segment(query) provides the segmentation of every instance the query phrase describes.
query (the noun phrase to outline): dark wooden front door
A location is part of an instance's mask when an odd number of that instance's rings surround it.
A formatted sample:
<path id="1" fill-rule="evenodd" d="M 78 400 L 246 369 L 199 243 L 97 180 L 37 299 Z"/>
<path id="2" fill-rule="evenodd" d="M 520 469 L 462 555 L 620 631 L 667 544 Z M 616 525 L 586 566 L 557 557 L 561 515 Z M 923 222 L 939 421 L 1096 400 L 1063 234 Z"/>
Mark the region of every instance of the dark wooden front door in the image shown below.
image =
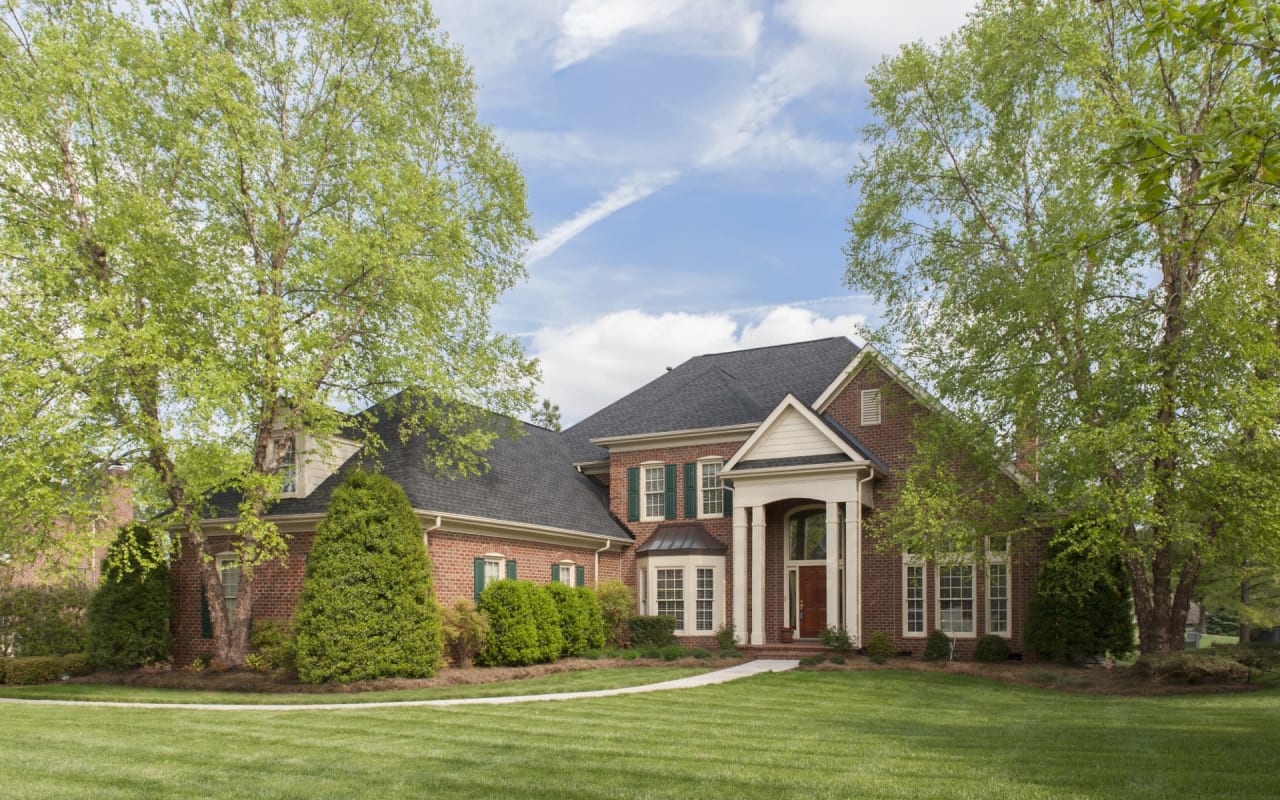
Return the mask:
<path id="1" fill-rule="evenodd" d="M 803 566 L 798 568 L 799 624 L 798 636 L 816 638 L 827 625 L 826 590 L 826 566 Z"/>

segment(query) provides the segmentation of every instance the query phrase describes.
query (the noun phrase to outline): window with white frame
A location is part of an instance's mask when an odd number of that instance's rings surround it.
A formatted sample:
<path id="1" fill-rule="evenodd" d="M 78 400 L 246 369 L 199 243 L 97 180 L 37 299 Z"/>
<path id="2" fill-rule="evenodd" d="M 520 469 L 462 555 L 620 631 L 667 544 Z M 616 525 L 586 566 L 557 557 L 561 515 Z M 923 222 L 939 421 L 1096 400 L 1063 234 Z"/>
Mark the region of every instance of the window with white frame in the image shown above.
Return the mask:
<path id="1" fill-rule="evenodd" d="M 486 556 L 484 562 L 484 581 L 485 585 L 504 578 L 504 559 L 500 557 L 496 557 Z"/>
<path id="2" fill-rule="evenodd" d="M 298 488 L 297 473 L 296 445 L 293 441 L 289 441 L 287 450 L 279 461 L 278 474 L 281 481 L 281 491 L 282 495 L 296 494 Z M 284 442 L 279 446 L 285 446 Z"/>
<path id="3" fill-rule="evenodd" d="M 705 517 L 724 516 L 723 486 L 720 476 L 720 472 L 723 465 L 723 461 L 711 461 L 699 463 L 700 487 L 700 515 Z"/>
<path id="4" fill-rule="evenodd" d="M 647 520 L 664 519 L 666 512 L 666 472 L 665 465 L 642 466 L 643 488 L 643 514 L 642 519 Z"/>
<path id="5" fill-rule="evenodd" d="M 657 590 L 656 594 L 657 604 L 657 616 L 663 616 L 672 617 L 676 620 L 675 625 L 676 630 L 684 630 L 684 569 L 656 569 Z"/>
<path id="6" fill-rule="evenodd" d="M 1005 636 L 1010 636 L 1010 620 L 1009 615 L 1010 593 L 1008 554 L 1008 543 L 1006 537 L 989 537 L 987 546 L 988 562 L 987 585 L 987 633 Z"/>
<path id="7" fill-rule="evenodd" d="M 971 635 L 975 632 L 974 621 L 973 566 L 969 564 L 938 566 L 937 594 L 938 598 L 938 628 L 945 632 L 954 635 Z"/>
<path id="8" fill-rule="evenodd" d="M 238 593 L 241 572 L 238 555 L 234 554 L 218 555 L 217 562 L 221 580 L 224 600 L 229 615 L 234 615 Z"/>
<path id="9" fill-rule="evenodd" d="M 860 392 L 860 425 L 865 426 L 881 425 L 882 414 L 881 389 L 865 389 Z"/>
<path id="10" fill-rule="evenodd" d="M 714 630 L 714 602 L 715 598 L 714 581 L 714 570 L 709 568 L 700 568 L 696 569 L 697 579 L 696 615 L 695 628 L 696 632 L 710 632 Z"/>
<path id="11" fill-rule="evenodd" d="M 569 586 L 574 586 L 574 564 L 571 562 L 564 562 L 556 565 L 557 575 L 557 582 Z"/>
<path id="12" fill-rule="evenodd" d="M 907 555 L 904 559 L 903 586 L 904 608 L 903 612 L 904 616 L 903 628 L 905 636 L 924 636 L 927 630 L 926 601 L 925 585 L 926 571 L 923 563 Z"/>

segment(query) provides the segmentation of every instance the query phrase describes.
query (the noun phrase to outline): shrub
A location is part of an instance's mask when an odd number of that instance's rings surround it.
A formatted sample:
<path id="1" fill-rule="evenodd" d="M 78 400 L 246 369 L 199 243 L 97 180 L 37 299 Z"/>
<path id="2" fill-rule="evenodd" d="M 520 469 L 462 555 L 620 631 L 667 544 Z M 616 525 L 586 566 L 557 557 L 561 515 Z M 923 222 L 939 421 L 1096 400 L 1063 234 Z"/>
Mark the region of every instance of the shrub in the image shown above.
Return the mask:
<path id="1" fill-rule="evenodd" d="M 1068 538 L 1070 527 L 1066 534 L 1051 541 L 1037 581 L 1036 592 L 1029 603 L 1027 613 L 1027 645 L 1042 657 L 1059 662 L 1075 661 L 1109 652 L 1115 656 L 1123 656 L 1134 649 L 1134 628 L 1130 605 L 1127 573 L 1120 559 L 1104 560 L 1071 550 Z M 1086 524 L 1074 521 L 1073 526 Z"/>
<path id="2" fill-rule="evenodd" d="M 698 647 L 700 648 L 695 648 L 689 651 L 689 655 L 697 659 L 703 660 L 710 659 L 712 654 L 705 648 Z"/>
<path id="3" fill-rule="evenodd" d="M 676 621 L 674 617 L 666 616 L 637 616 L 629 617 L 628 626 L 631 646 L 639 648 L 653 647 L 660 648 L 675 644 L 674 630 Z"/>
<path id="4" fill-rule="evenodd" d="M 326 514 L 317 529 L 295 622 L 298 674 L 305 682 L 349 681 L 387 677 L 429 677 L 438 671 L 443 648 L 439 613 L 433 595 L 430 561 L 424 545 L 420 524 L 403 490 L 389 478 L 356 470 L 333 492 Z"/>
<path id="5" fill-rule="evenodd" d="M 74 653 L 61 656 L 62 666 L 62 673 L 72 677 L 77 677 L 87 675 L 92 673 L 93 667 L 87 655 L 83 653 Z"/>
<path id="6" fill-rule="evenodd" d="M 673 644 L 659 648 L 657 656 L 666 661 L 673 661 L 685 657 L 688 653 L 687 649 L 679 645 Z"/>
<path id="7" fill-rule="evenodd" d="M 883 664 L 896 653 L 896 646 L 892 638 L 888 633 L 881 631 L 876 631 L 869 634 L 866 638 L 864 649 L 868 657 L 877 664 Z"/>
<path id="8" fill-rule="evenodd" d="M 846 664 L 846 660 L 845 656 L 841 655 L 836 655 L 829 658 L 830 663 L 837 665 L 842 665 Z"/>
<path id="9" fill-rule="evenodd" d="M 727 623 L 718 629 L 715 635 L 717 648 L 722 651 L 736 650 L 737 644 L 737 637 L 735 628 L 732 623 Z"/>
<path id="10" fill-rule="evenodd" d="M 599 608 L 592 593 L 584 587 L 575 588 L 559 583 L 550 583 L 544 587 L 558 607 L 563 639 L 563 647 L 560 656 L 578 656 L 589 649 L 601 647 L 603 643 L 603 627 L 600 621 Z M 593 619 L 591 612 L 593 607 L 596 612 Z"/>
<path id="11" fill-rule="evenodd" d="M 627 643 L 628 621 L 632 614 L 635 606 L 631 591 L 623 582 L 614 580 L 601 583 L 595 591 L 602 618 L 606 644 L 610 647 L 622 647 Z"/>
<path id="12" fill-rule="evenodd" d="M 297 668 L 297 645 L 291 621 L 286 619 L 264 619 L 255 623 L 251 635 L 251 642 L 265 671 L 276 670 L 295 672 Z"/>
<path id="13" fill-rule="evenodd" d="M 1008 661 L 1010 650 L 1008 641 L 1002 637 L 994 634 L 988 634 L 977 640 L 974 656 L 975 660 L 988 663 L 1000 663 Z"/>
<path id="14" fill-rule="evenodd" d="M 574 587 L 585 623 L 585 633 L 586 649 L 600 650 L 606 646 L 605 630 L 601 608 L 594 591 L 586 587 Z"/>
<path id="15" fill-rule="evenodd" d="M 47 586 L 19 586 L 0 591 L 0 654 L 7 650 L 14 656 L 54 656 L 83 652 L 85 644 L 85 612 L 93 591 L 78 582 L 63 585 Z"/>
<path id="16" fill-rule="evenodd" d="M 59 656 L 27 656 L 8 659 L 5 671 L 5 682 L 11 685 L 32 685 L 52 682 L 57 680 L 65 673 L 63 659 Z"/>
<path id="17" fill-rule="evenodd" d="M 814 655 L 803 658 L 799 660 L 799 666 L 803 667 L 807 667 L 819 665 L 825 661 L 825 657 L 818 655 Z"/>
<path id="18" fill-rule="evenodd" d="M 1221 656 L 1235 660 L 1244 665 L 1260 672 L 1269 672 L 1280 669 L 1280 644 L 1274 643 L 1255 642 L 1231 645 L 1215 644 L 1208 650 L 1208 654 Z"/>
<path id="19" fill-rule="evenodd" d="M 563 626 L 560 610 L 552 596 L 549 585 L 535 586 L 531 583 L 526 582 L 530 595 L 530 600 L 538 633 L 539 662 L 553 662 L 559 658 L 565 647 L 565 640 L 562 632 Z"/>
<path id="20" fill-rule="evenodd" d="M 489 634 L 489 622 L 487 617 L 469 598 L 459 598 L 452 607 L 441 608 L 443 638 L 446 652 L 451 662 L 460 667 L 468 667 L 485 647 Z"/>
<path id="21" fill-rule="evenodd" d="M 531 597 L 533 585 L 526 581 L 498 580 L 486 586 L 481 595 L 479 607 L 489 621 L 489 636 L 477 660 L 484 665 L 523 666 L 537 663 L 542 657 L 538 626 Z"/>
<path id="22" fill-rule="evenodd" d="M 170 624 L 172 601 L 169 567 L 161 543 L 148 527 L 138 524 L 123 527 L 109 547 L 104 561 L 102 582 L 89 603 L 86 621 L 86 650 L 90 663 L 97 669 L 122 670 L 165 660 L 169 657 L 172 643 Z"/>
<path id="23" fill-rule="evenodd" d="M 928 635 L 923 655 L 923 659 L 927 661 L 941 661 L 950 660 L 952 653 L 951 639 L 941 630 L 935 629 Z"/>
<path id="24" fill-rule="evenodd" d="M 1170 680 L 1190 684 L 1248 681 L 1252 673 L 1249 667 L 1232 658 L 1212 654 L 1207 652 L 1183 652 L 1166 655 L 1144 655 L 1135 662 L 1133 670 L 1138 675 L 1160 680 Z"/>
<path id="25" fill-rule="evenodd" d="M 821 631 L 820 640 L 823 646 L 833 649 L 839 652 L 847 652 L 853 649 L 854 642 L 847 630 L 842 626 L 828 626 Z"/>

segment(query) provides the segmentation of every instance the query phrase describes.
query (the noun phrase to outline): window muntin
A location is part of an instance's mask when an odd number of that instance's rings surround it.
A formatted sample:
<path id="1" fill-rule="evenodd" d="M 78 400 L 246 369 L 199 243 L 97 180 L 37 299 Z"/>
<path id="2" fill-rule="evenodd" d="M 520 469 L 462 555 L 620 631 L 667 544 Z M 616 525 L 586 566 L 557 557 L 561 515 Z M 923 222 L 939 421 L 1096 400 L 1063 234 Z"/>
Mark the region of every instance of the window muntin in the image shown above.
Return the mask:
<path id="1" fill-rule="evenodd" d="M 657 615 L 673 617 L 676 621 L 675 628 L 679 630 L 684 630 L 684 569 L 667 569 L 661 568 L 656 570 L 657 594 Z"/>
<path id="2" fill-rule="evenodd" d="M 700 512 L 702 516 L 724 516 L 723 485 L 719 474 L 723 464 L 720 460 L 712 462 L 703 462 L 699 463 L 700 489 Z"/>
<path id="3" fill-rule="evenodd" d="M 826 514 L 824 509 L 814 509 L 797 513 L 791 517 L 789 522 L 788 553 L 790 561 L 825 561 L 827 556 L 826 549 Z"/>
<path id="4" fill-rule="evenodd" d="M 938 571 L 938 623 L 941 630 L 950 634 L 974 634 L 973 566 L 966 564 L 959 565 L 939 566 Z"/>
<path id="5" fill-rule="evenodd" d="M 665 475 L 666 471 L 664 465 L 642 467 L 643 493 L 643 518 L 647 520 L 664 519 L 666 512 L 666 486 Z"/>
<path id="6" fill-rule="evenodd" d="M 1009 580 L 1008 565 L 1003 563 L 993 563 L 988 565 L 988 617 L 987 632 L 1005 636 L 1009 635 Z"/>
<path id="7" fill-rule="evenodd" d="M 234 615 L 238 594 L 241 573 L 238 555 L 218 556 L 217 563 L 221 580 L 224 601 L 229 615 Z"/>
<path id="8" fill-rule="evenodd" d="M 504 579 L 504 560 L 499 558 L 490 558 L 486 557 L 484 565 L 484 580 L 486 586 L 495 581 Z"/>
<path id="9" fill-rule="evenodd" d="M 708 632 L 714 630 L 714 570 L 709 568 L 697 568 L 696 573 L 696 616 L 695 629 L 699 632 Z"/>
<path id="10" fill-rule="evenodd" d="M 281 491 L 282 495 L 296 494 L 298 486 L 297 482 L 296 455 L 296 445 L 294 441 L 281 441 L 280 446 L 289 448 L 279 460 L 278 473 L 281 483 Z"/>
<path id="11" fill-rule="evenodd" d="M 574 565 L 570 563 L 566 564 L 561 564 L 557 565 L 557 582 L 569 586 L 574 586 Z"/>
<path id="12" fill-rule="evenodd" d="M 921 564 L 907 564 L 904 569 L 904 606 L 905 622 L 904 631 L 906 635 L 924 635 L 926 631 L 925 592 L 925 567 Z"/>

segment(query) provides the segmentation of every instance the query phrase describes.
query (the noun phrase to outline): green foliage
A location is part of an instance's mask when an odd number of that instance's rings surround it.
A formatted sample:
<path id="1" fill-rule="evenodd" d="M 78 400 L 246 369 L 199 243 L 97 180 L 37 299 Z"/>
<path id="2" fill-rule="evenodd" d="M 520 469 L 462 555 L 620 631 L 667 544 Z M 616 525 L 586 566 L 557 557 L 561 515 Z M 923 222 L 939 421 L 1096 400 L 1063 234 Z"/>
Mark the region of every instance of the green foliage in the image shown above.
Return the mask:
<path id="1" fill-rule="evenodd" d="M 445 650 L 452 664 L 461 667 L 468 667 L 485 647 L 490 631 L 488 617 L 468 598 L 458 598 L 452 607 L 441 608 L 442 626 Z"/>
<path id="2" fill-rule="evenodd" d="M 934 45 L 908 44 L 868 77 L 875 122 L 863 130 L 869 153 L 851 174 L 860 199 L 850 223 L 847 282 L 886 308 L 886 324 L 872 339 L 884 346 L 909 342 L 895 357 L 953 413 L 922 435 L 891 512 L 880 516 L 876 527 L 904 551 L 924 555 L 998 531 L 1003 494 L 1050 512 L 1079 512 L 1098 522 L 1071 531 L 1081 548 L 1123 558 L 1132 575 L 1142 648 L 1153 653 L 1177 650 L 1202 563 L 1280 566 L 1280 357 L 1274 229 L 1280 218 L 1280 113 L 1275 4 L 1248 0 L 1218 2 L 1050 3 L 987 0 L 955 34 Z M 1020 460 L 1026 481 L 1013 493 L 1004 466 Z"/>
<path id="3" fill-rule="evenodd" d="M 172 643 L 170 624 L 172 601 L 169 568 L 162 545 L 148 527 L 136 524 L 124 527 L 108 549 L 103 567 L 101 583 L 89 602 L 86 619 L 86 654 L 96 669 L 122 670 L 168 659 Z"/>
<path id="4" fill-rule="evenodd" d="M 628 621 L 635 608 L 634 598 L 629 587 L 621 581 L 612 580 L 600 583 L 596 590 L 596 594 L 603 621 L 606 644 L 610 647 L 620 647 L 627 643 L 628 629 Z"/>
<path id="5" fill-rule="evenodd" d="M 1010 654 L 1009 642 L 1003 637 L 993 634 L 986 634 L 976 642 L 974 657 L 976 661 L 990 663 L 1006 663 Z"/>
<path id="6" fill-rule="evenodd" d="M 951 641 L 944 631 L 934 629 L 928 635 L 923 655 L 924 661 L 945 661 L 951 659 Z"/>
<path id="7" fill-rule="evenodd" d="M 544 399 L 541 406 L 534 411 L 530 418 L 532 423 L 556 432 L 562 429 L 560 408 L 557 404 L 553 404 L 549 399 Z"/>
<path id="8" fill-rule="evenodd" d="M 1050 542 L 1037 582 L 1035 594 L 1028 605 L 1026 628 L 1026 644 L 1043 658 L 1058 661 L 1076 661 L 1092 656 L 1108 653 L 1119 657 L 1131 652 L 1134 646 L 1134 634 L 1128 591 L 1128 575 L 1117 559 L 1100 559 L 1073 548 L 1071 536 L 1059 536 Z"/>
<path id="9" fill-rule="evenodd" d="M 820 655 L 814 655 L 805 657 L 799 660 L 799 665 L 802 667 L 807 667 L 816 666 L 825 662 L 825 657 Z"/>
<path id="10" fill-rule="evenodd" d="M 1247 644 L 1225 645 L 1216 644 L 1209 648 L 1209 653 L 1234 660 L 1260 673 L 1266 673 L 1280 670 L 1280 643 L 1260 643 L 1256 642 Z"/>
<path id="11" fill-rule="evenodd" d="M 674 661 L 689 655 L 689 651 L 684 647 L 676 644 L 672 644 L 658 648 L 658 657 L 665 661 Z"/>
<path id="12" fill-rule="evenodd" d="M 85 613 L 93 592 L 85 585 L 73 583 L 48 586 L 17 586 L 0 589 L 0 653 L 7 648 L 14 656 L 56 656 L 84 651 L 85 640 Z"/>
<path id="13" fill-rule="evenodd" d="M 64 674 L 62 656 L 28 656 L 5 659 L 4 682 L 10 685 L 32 685 L 51 682 L 57 680 Z"/>
<path id="14" fill-rule="evenodd" d="M 549 589 L 549 585 L 537 586 L 529 583 L 529 598 L 538 634 L 539 662 L 553 662 L 559 658 L 565 647 L 561 612 Z"/>
<path id="15" fill-rule="evenodd" d="M 1248 681 L 1253 673 L 1250 667 L 1235 659 L 1208 651 L 1187 651 L 1166 655 L 1144 654 L 1132 666 L 1135 673 L 1152 679 L 1191 684 L 1234 682 Z"/>
<path id="16" fill-rule="evenodd" d="M 844 626 L 828 626 L 821 631 L 820 640 L 823 646 L 830 648 L 842 653 L 852 650 L 854 646 L 854 641 Z"/>
<path id="17" fill-rule="evenodd" d="M 288 543 L 263 517 L 281 493 L 281 459 L 297 433 L 325 449 L 332 435 L 352 422 L 346 411 L 395 394 L 408 412 L 397 435 L 439 430 L 425 442 L 427 461 L 451 473 L 479 470 L 484 450 L 502 430 L 481 423 L 481 408 L 521 417 L 532 403 L 535 369 L 514 338 L 492 330 L 489 311 L 524 274 L 522 255 L 530 236 L 524 186 L 516 165 L 475 111 L 476 85 L 460 49 L 439 29 L 427 3 L 373 0 L 339 10 L 284 0 L 256 0 L 246 7 L 199 3 L 110 4 L 73 1 L 8 6 L 0 42 L 0 111 L 7 144 L 1 149 L 0 252 L 23 256 L 4 260 L 0 302 L 0 432 L 0 552 L 32 553 L 57 519 L 69 518 L 78 532 L 103 508 L 102 461 L 124 459 L 140 501 L 159 510 L 180 499 L 170 518 L 201 549 L 199 502 L 212 491 L 230 487 L 245 492 L 238 532 L 246 588 L 256 565 L 280 557 Z M 247 606 L 217 641 L 219 658 L 243 654 L 249 635 Z M 359 419 L 368 452 L 382 449 L 377 419 Z M 439 397 L 468 398 L 469 403 L 437 404 Z"/>
<path id="18" fill-rule="evenodd" d="M 666 616 L 647 616 L 637 615 L 629 618 L 628 622 L 629 640 L 632 648 L 661 648 L 675 644 L 674 630 L 676 621 L 674 617 Z"/>
<path id="19" fill-rule="evenodd" d="M 478 659 L 478 663 L 493 666 L 522 666 L 538 663 L 544 656 L 539 633 L 539 626 L 532 597 L 536 589 L 529 581 L 500 580 L 489 583 L 481 594 L 479 608 L 488 618 L 490 630 L 485 646 Z"/>
<path id="20" fill-rule="evenodd" d="M 603 627 L 593 630 L 589 606 L 595 604 L 594 596 L 580 591 L 583 587 L 574 588 L 560 583 L 549 583 L 542 588 L 555 603 L 558 612 L 563 645 L 561 652 L 557 656 L 575 657 L 581 655 L 586 650 L 602 646 Z"/>
<path id="21" fill-rule="evenodd" d="M 605 631 L 603 618 L 600 606 L 594 591 L 587 587 L 575 587 L 578 602 L 584 622 L 584 635 L 583 639 L 586 649 L 600 649 L 605 647 Z"/>
<path id="22" fill-rule="evenodd" d="M 427 677 L 435 674 L 441 661 L 442 645 L 439 612 L 433 597 L 431 565 L 423 543 L 422 530 L 403 490 L 387 477 L 354 470 L 333 493 L 325 516 L 317 529 L 295 621 L 298 673 L 305 682 L 349 681 L 387 677 Z"/>
<path id="23" fill-rule="evenodd" d="M 265 619 L 255 622 L 251 637 L 251 643 L 265 671 L 282 670 L 286 672 L 297 672 L 297 644 L 293 629 L 292 621 L 287 619 Z"/>
<path id="24" fill-rule="evenodd" d="M 896 646 L 892 638 L 888 633 L 881 631 L 874 631 L 867 636 L 864 648 L 868 657 L 877 664 L 883 664 L 896 654 Z"/>
<path id="25" fill-rule="evenodd" d="M 722 651 L 731 650 L 735 650 L 737 646 L 737 636 L 735 628 L 732 623 L 726 623 L 719 628 L 716 632 L 716 640 L 717 648 Z"/>

